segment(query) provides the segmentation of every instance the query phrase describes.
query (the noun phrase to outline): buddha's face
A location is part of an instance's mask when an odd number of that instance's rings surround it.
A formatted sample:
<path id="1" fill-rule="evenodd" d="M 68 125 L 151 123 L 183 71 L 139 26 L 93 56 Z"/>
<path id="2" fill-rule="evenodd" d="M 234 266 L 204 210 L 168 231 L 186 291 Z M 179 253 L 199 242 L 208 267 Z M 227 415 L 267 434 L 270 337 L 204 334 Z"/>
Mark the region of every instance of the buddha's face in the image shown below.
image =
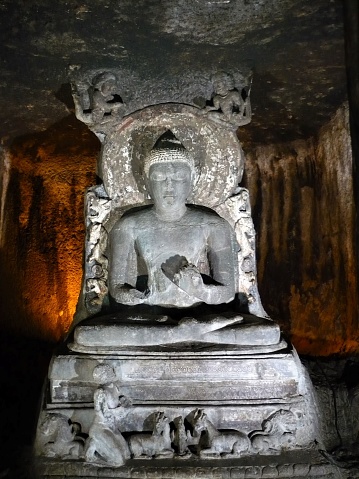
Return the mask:
<path id="1" fill-rule="evenodd" d="M 156 207 L 162 210 L 174 211 L 184 206 L 187 198 L 191 191 L 191 169 L 187 164 L 180 162 L 170 162 L 168 163 L 159 163 L 151 165 L 149 172 L 149 182 L 151 195 Z"/>

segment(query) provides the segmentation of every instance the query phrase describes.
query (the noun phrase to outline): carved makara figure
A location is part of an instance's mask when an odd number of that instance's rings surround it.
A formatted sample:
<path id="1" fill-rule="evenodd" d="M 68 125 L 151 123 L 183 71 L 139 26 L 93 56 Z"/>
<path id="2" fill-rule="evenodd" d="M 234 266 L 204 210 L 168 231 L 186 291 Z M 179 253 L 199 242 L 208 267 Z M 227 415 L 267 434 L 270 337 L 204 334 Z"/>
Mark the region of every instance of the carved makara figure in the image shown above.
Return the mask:
<path id="1" fill-rule="evenodd" d="M 100 74 L 93 79 L 93 83 L 92 102 L 91 106 L 92 112 L 92 121 L 96 122 L 101 121 L 106 114 L 116 115 L 118 111 L 123 105 L 122 101 L 115 101 L 115 98 L 119 95 L 116 76 L 112 73 L 106 72 Z"/>

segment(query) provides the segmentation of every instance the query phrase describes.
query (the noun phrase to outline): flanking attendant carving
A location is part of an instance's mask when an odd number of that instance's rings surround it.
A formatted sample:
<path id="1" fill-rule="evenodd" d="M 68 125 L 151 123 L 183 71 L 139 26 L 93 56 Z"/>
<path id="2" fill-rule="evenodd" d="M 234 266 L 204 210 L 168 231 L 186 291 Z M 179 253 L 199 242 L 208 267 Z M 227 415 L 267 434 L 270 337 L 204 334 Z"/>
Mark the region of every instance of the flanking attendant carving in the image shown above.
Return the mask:
<path id="1" fill-rule="evenodd" d="M 204 112 L 208 118 L 220 124 L 227 123 L 236 127 L 242 126 L 251 122 L 251 107 L 249 94 L 250 94 L 248 83 L 243 76 L 237 90 L 234 80 L 231 74 L 224 72 L 217 72 L 212 78 L 214 93 L 212 100 L 212 104 L 205 107 Z"/>
<path id="2" fill-rule="evenodd" d="M 123 102 L 121 97 L 120 88 L 117 76 L 114 72 L 105 71 L 95 73 L 93 77 L 87 77 L 81 81 L 77 82 L 73 95 L 74 99 L 77 117 L 82 121 L 88 125 L 101 124 L 117 117 L 123 116 Z"/>
<path id="3" fill-rule="evenodd" d="M 101 384 L 94 394 L 94 408 L 95 414 L 93 422 L 89 430 L 89 436 L 86 443 L 85 458 L 87 462 L 112 464 L 114 466 L 120 466 L 124 464 L 126 460 L 130 458 L 130 453 L 128 445 L 121 433 L 121 422 L 126 414 L 126 408 L 130 405 L 130 401 L 125 397 L 120 395 L 119 385 L 117 384 L 114 370 L 108 365 L 104 364 L 96 367 L 93 373 L 93 378 Z"/>

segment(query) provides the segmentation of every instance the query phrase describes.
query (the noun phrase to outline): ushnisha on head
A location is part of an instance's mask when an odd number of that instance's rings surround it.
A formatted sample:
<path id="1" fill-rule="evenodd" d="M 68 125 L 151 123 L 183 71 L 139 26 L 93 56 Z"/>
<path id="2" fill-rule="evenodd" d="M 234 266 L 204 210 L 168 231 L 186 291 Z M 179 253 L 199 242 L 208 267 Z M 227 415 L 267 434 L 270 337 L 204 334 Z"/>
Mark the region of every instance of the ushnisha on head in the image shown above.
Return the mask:
<path id="1" fill-rule="evenodd" d="M 149 178 L 149 171 L 151 166 L 160 163 L 181 163 L 185 164 L 190 168 L 192 180 L 195 178 L 195 165 L 193 156 L 186 150 L 178 139 L 174 136 L 172 132 L 166 131 L 157 141 L 150 153 L 145 159 L 144 164 L 144 172 L 147 178 Z"/>

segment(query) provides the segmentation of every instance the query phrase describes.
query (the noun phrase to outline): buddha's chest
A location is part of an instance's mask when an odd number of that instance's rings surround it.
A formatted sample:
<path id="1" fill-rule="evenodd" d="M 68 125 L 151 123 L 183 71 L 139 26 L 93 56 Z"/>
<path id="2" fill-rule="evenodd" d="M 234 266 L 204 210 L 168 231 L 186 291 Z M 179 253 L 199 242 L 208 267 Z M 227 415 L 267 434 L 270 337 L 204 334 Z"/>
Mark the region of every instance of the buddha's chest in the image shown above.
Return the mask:
<path id="1" fill-rule="evenodd" d="M 207 250 L 207 236 L 204 227 L 193 225 L 176 225 L 170 224 L 160 228 L 155 226 L 142 231 L 139 231 L 135 242 L 137 252 L 145 261 L 149 265 L 155 266 L 159 265 L 171 257 L 177 255 L 184 256 L 190 262 L 196 264 L 199 258 Z"/>

